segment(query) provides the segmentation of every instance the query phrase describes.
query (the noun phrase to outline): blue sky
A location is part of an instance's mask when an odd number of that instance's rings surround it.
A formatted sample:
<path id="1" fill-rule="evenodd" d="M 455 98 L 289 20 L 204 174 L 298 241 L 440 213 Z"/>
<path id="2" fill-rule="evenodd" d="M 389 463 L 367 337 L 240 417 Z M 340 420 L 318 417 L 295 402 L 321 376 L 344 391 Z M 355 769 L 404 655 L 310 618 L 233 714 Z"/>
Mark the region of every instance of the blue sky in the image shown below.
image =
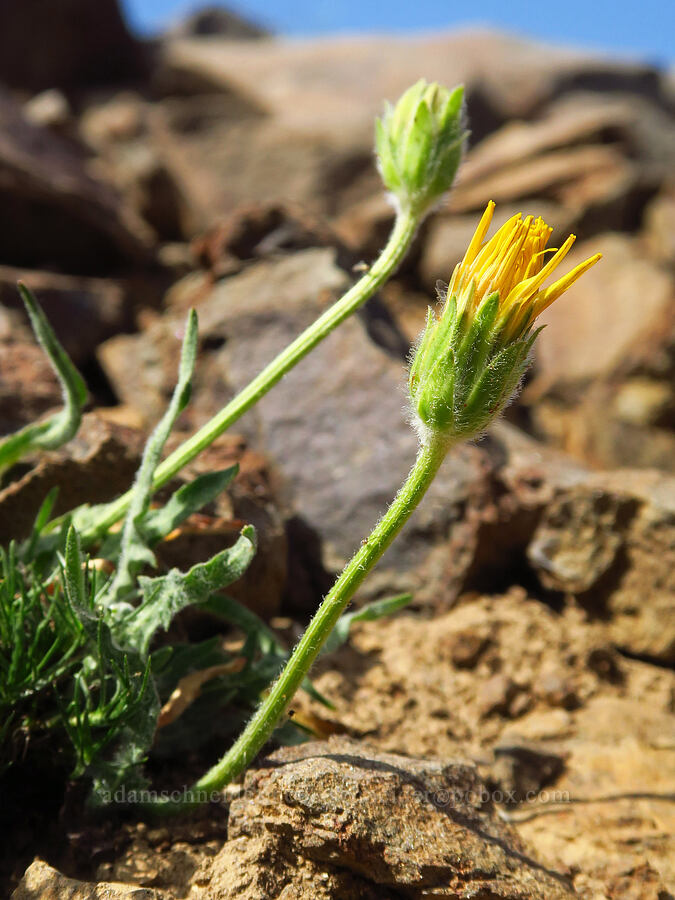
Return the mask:
<path id="1" fill-rule="evenodd" d="M 479 3 L 462 0 L 393 0 L 375 2 L 364 0 L 239 0 L 228 5 L 245 16 L 268 26 L 279 33 L 298 36 L 338 33 L 426 30 L 473 24 L 487 24 L 545 40 L 640 57 L 648 61 L 671 63 L 675 60 L 675 3 L 671 0 L 577 0 L 536 4 L 530 0 L 489 0 Z M 199 4 L 185 0 L 121 0 L 131 25 L 143 33 L 155 31 Z"/>

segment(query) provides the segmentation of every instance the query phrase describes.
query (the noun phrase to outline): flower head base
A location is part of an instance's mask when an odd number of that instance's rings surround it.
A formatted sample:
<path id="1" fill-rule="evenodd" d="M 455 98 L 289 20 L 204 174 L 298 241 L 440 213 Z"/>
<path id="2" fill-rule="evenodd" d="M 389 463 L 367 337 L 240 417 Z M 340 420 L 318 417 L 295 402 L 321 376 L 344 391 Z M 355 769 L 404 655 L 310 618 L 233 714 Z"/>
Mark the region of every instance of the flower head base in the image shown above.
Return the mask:
<path id="1" fill-rule="evenodd" d="M 547 287 L 543 285 L 570 250 L 575 238 L 572 234 L 557 251 L 545 249 L 552 230 L 541 218 L 513 216 L 489 240 L 485 241 L 495 206 L 490 202 L 463 258 L 455 269 L 439 317 L 429 308 L 426 328 L 412 361 L 409 386 L 414 409 L 423 428 L 441 431 L 454 438 L 466 438 L 481 432 L 512 397 L 528 365 L 529 352 L 539 330 L 533 331 L 534 319 L 601 258 L 596 254 Z M 546 252 L 555 254 L 545 262 Z"/>
<path id="2" fill-rule="evenodd" d="M 461 159 L 463 146 L 467 133 L 463 130 L 462 111 L 464 88 L 460 86 L 451 91 L 435 83 L 428 84 L 423 78 L 406 91 L 393 109 L 388 103 L 384 116 L 376 121 L 376 150 L 378 166 L 385 185 L 397 199 L 402 209 L 420 217 L 426 214 L 430 209 L 451 186 Z"/>

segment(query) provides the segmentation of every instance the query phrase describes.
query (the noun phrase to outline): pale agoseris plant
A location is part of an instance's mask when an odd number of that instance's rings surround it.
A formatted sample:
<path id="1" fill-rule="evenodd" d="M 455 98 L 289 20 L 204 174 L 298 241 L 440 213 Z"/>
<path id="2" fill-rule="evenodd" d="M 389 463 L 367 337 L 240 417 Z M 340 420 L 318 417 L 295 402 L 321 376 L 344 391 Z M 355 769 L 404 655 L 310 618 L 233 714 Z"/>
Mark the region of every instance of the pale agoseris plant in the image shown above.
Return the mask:
<path id="1" fill-rule="evenodd" d="M 528 355 L 537 332 L 531 330 L 538 315 L 601 257 L 597 253 L 546 288 L 544 284 L 573 245 L 572 235 L 546 264 L 543 258 L 552 229 L 539 218 L 514 216 L 489 241 L 485 241 L 495 206 L 490 202 L 461 263 L 455 268 L 440 316 L 430 311 L 425 331 L 412 360 L 410 372 L 410 399 L 419 424 L 420 445 L 415 465 L 391 505 L 345 567 L 308 626 L 281 675 L 243 733 L 224 758 L 193 787 L 197 791 L 221 789 L 248 766 L 274 730 L 355 591 L 398 534 L 426 492 L 452 445 L 481 432 L 512 397 L 528 364 Z"/>

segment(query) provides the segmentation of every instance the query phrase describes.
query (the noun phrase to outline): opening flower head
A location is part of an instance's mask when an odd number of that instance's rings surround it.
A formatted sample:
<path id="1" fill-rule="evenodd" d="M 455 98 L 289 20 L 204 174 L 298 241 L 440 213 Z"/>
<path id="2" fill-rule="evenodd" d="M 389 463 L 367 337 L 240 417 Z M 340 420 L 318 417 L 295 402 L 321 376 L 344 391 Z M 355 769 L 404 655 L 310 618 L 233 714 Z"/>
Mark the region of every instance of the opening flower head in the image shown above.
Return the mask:
<path id="1" fill-rule="evenodd" d="M 463 259 L 455 268 L 448 288 L 447 297 L 456 296 L 460 313 L 474 314 L 483 301 L 494 292 L 500 293 L 497 320 L 503 342 L 512 341 L 526 332 L 537 317 L 580 277 L 600 259 L 601 254 L 595 254 L 547 287 L 542 287 L 568 253 L 575 241 L 575 235 L 569 235 L 560 248 L 546 248 L 553 229 L 540 217 L 515 215 L 505 222 L 489 240 L 485 240 L 494 214 L 495 204 L 490 200 Z M 547 253 L 554 254 L 547 262 L 544 257 Z"/>
<path id="2" fill-rule="evenodd" d="M 571 234 L 559 249 L 546 249 L 552 230 L 540 217 L 514 215 L 486 241 L 495 206 L 490 201 L 461 262 L 454 270 L 440 315 L 429 308 L 426 327 L 412 360 L 409 384 L 413 406 L 423 437 L 427 430 L 444 432 L 450 438 L 467 438 L 483 430 L 513 396 L 529 363 L 529 351 L 539 331 L 531 329 L 536 318 L 601 257 L 596 253 L 550 285 L 544 285 L 574 244 L 575 236 Z M 554 254 L 547 262 L 545 257 L 549 251 Z"/>

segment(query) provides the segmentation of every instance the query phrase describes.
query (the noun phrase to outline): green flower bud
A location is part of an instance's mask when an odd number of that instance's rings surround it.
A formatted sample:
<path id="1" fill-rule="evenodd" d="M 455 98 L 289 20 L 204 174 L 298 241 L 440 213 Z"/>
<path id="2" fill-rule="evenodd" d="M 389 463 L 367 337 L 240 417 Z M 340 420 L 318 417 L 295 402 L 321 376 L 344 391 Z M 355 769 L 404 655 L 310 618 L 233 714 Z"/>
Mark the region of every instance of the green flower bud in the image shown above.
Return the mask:
<path id="1" fill-rule="evenodd" d="M 410 397 L 422 434 L 429 430 L 442 433 L 453 439 L 468 438 L 481 432 L 512 398 L 528 365 L 530 349 L 539 331 L 533 329 L 535 318 L 601 257 L 599 253 L 581 263 L 565 276 L 543 289 L 543 283 L 567 254 L 575 239 L 572 234 L 544 265 L 545 246 L 553 230 L 540 218 L 515 216 L 505 223 L 490 240 L 484 242 L 494 211 L 494 204 L 490 203 L 461 263 L 456 267 L 439 316 L 430 307 L 425 329 L 413 357 L 409 380 Z"/>
<path id="2" fill-rule="evenodd" d="M 464 140 L 467 135 L 463 128 L 462 107 L 464 88 L 459 86 L 450 91 L 436 83 L 429 84 L 422 79 L 406 91 L 394 107 L 387 103 L 384 116 L 376 121 L 376 150 L 378 166 L 385 185 L 399 201 L 402 210 L 421 216 L 425 215 L 429 210 L 451 186 L 461 159 Z"/>

